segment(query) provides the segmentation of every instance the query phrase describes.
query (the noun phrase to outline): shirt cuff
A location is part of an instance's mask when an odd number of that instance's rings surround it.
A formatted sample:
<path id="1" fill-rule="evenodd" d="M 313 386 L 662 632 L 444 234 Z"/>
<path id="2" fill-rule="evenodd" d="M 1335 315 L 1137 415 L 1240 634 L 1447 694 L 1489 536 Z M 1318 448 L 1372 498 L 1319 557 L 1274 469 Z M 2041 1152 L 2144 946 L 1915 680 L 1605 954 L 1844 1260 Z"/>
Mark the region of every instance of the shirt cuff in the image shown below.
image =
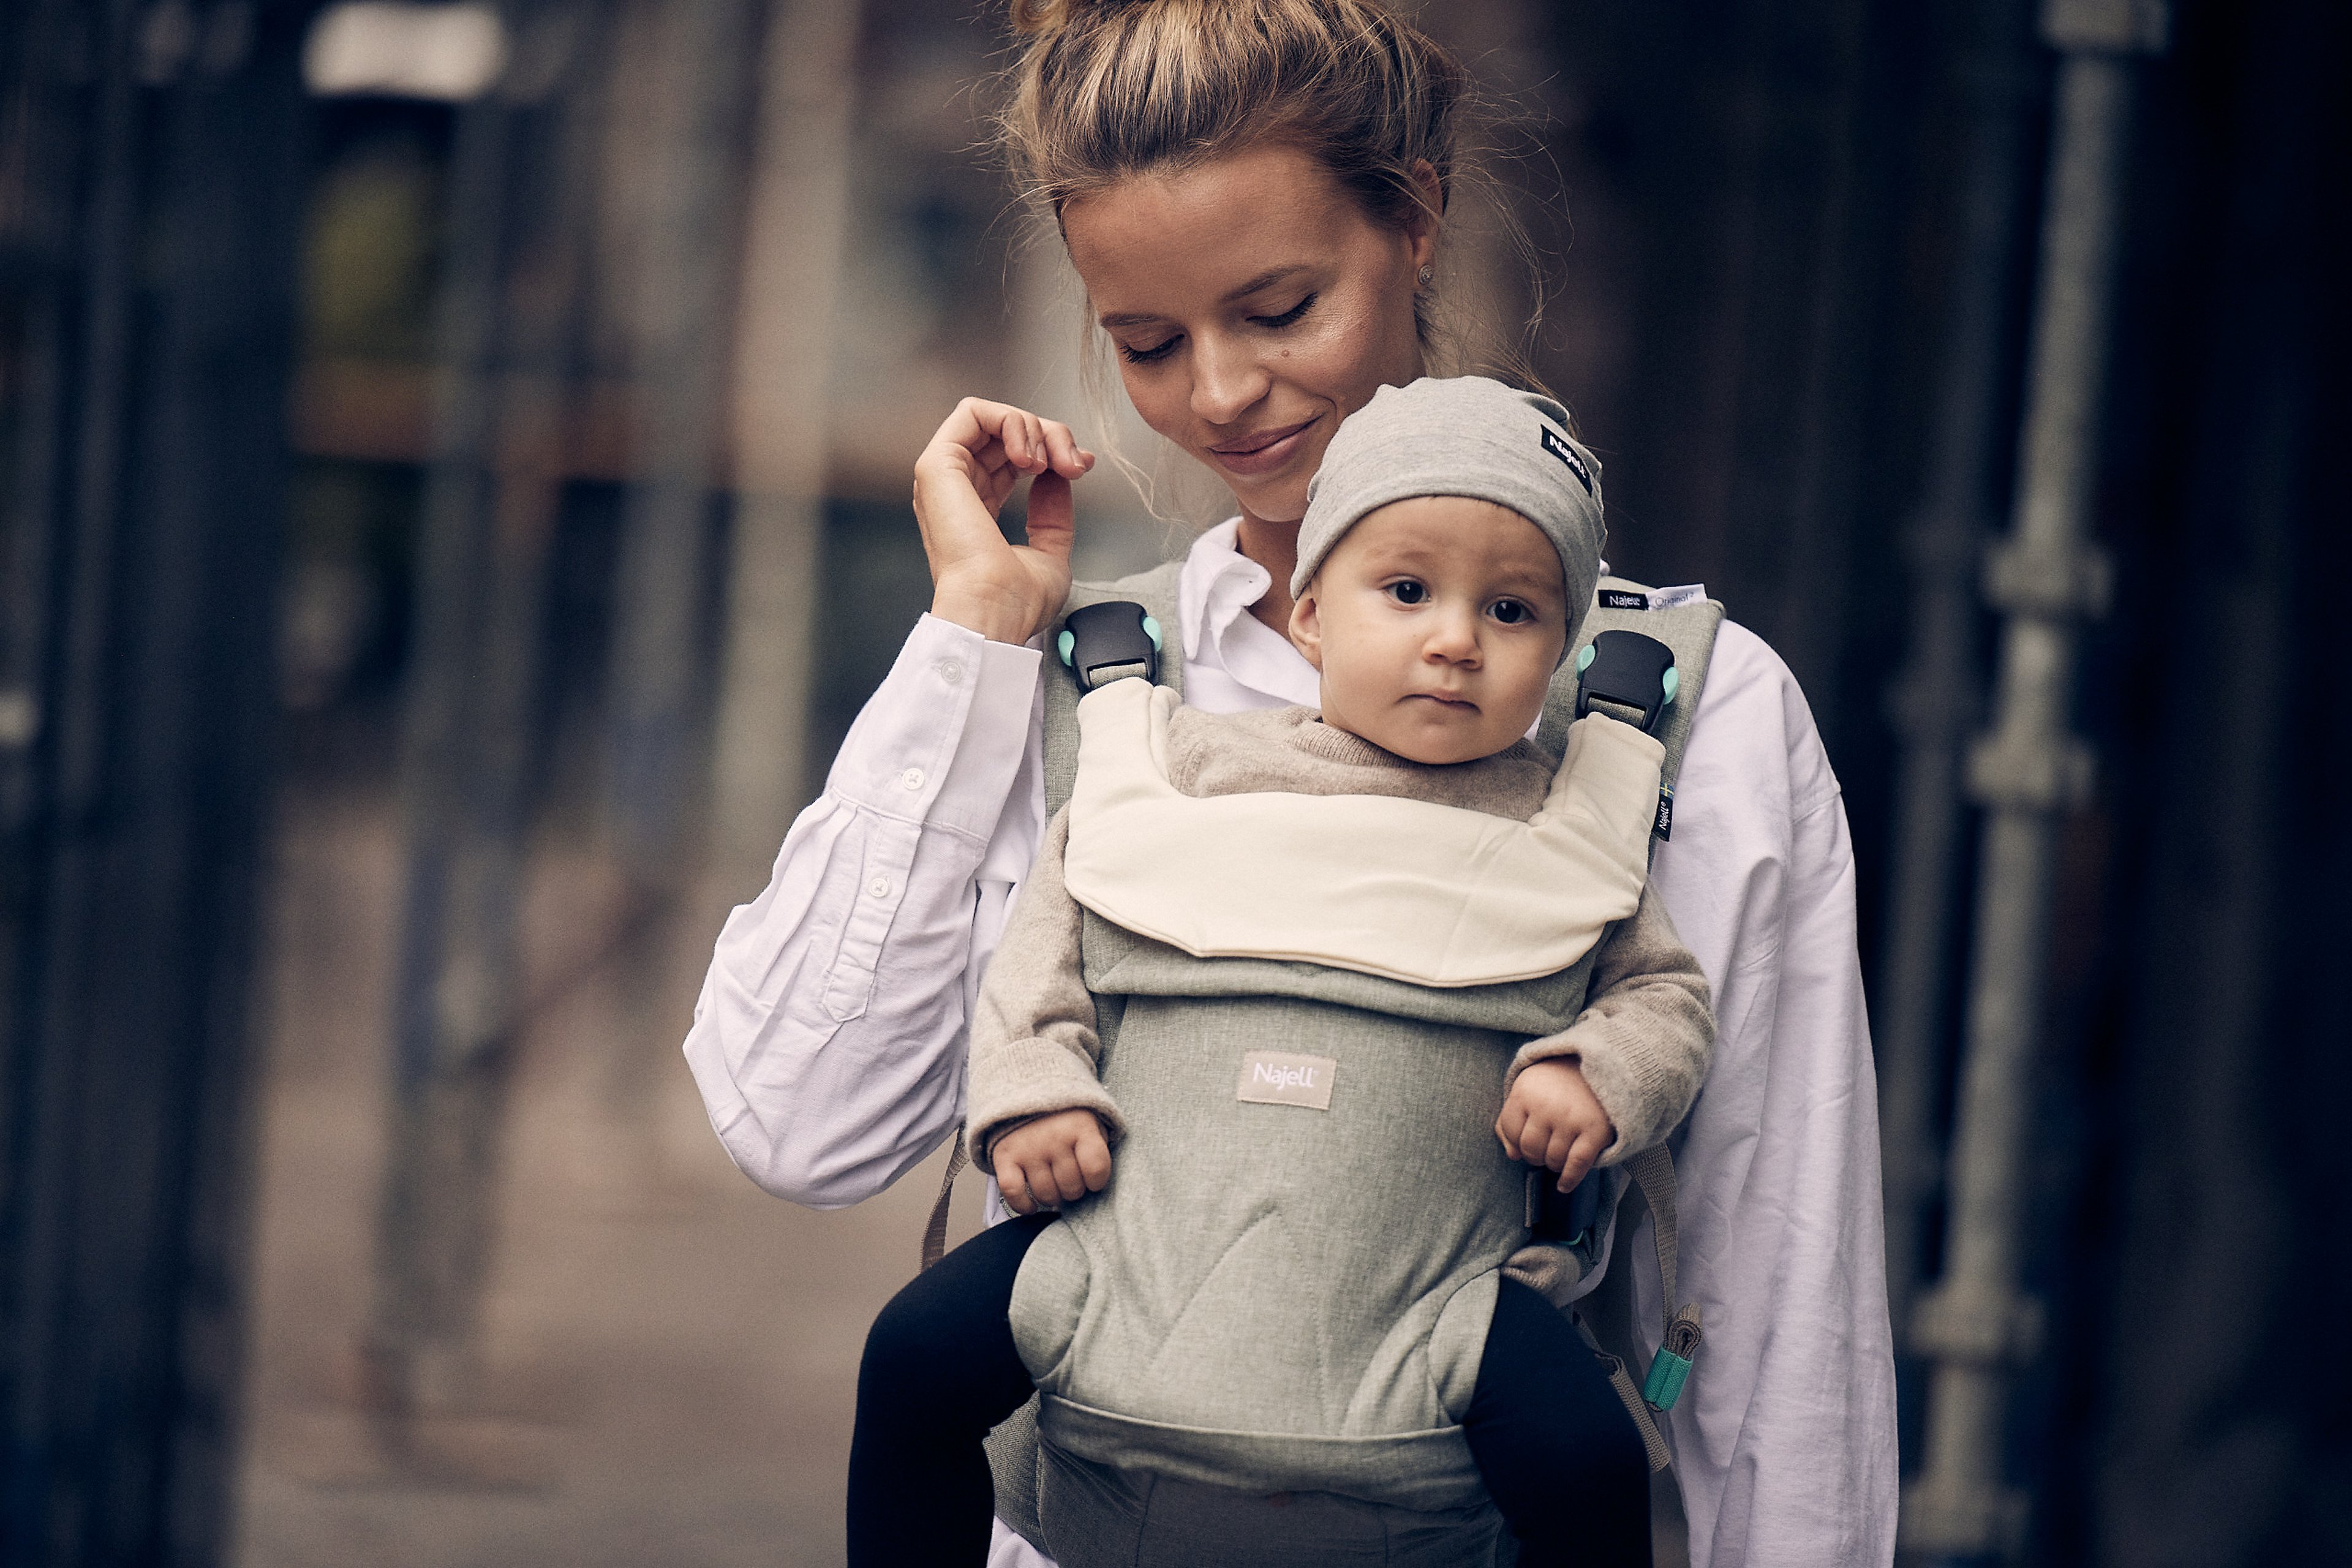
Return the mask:
<path id="1" fill-rule="evenodd" d="M 984 840 L 994 829 L 1027 745 L 1041 655 L 1032 648 L 990 641 L 968 628 L 926 615 L 919 619 L 881 686 L 866 705 L 844 742 L 827 780 L 830 794 L 878 814 L 953 828 Z"/>

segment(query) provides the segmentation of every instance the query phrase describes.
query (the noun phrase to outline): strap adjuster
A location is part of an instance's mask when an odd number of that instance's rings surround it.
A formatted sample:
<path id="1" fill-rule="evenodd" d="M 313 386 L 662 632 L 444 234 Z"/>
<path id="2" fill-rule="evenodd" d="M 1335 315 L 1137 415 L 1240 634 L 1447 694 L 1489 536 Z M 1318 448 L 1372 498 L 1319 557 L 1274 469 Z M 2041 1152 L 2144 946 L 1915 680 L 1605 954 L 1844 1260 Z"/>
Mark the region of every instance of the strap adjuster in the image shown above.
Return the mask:
<path id="1" fill-rule="evenodd" d="M 1578 654 L 1579 685 L 1575 713 L 1580 720 L 1596 710 L 1654 735 L 1678 691 L 1679 679 L 1673 650 L 1658 640 L 1633 631 L 1614 629 L 1602 631 Z"/>
<path id="2" fill-rule="evenodd" d="M 1129 601 L 1107 601 L 1080 607 L 1068 615 L 1055 642 L 1061 661 L 1074 671 L 1082 692 L 1089 692 L 1121 678 L 1135 677 L 1156 682 L 1162 641 L 1161 627 L 1141 605 Z"/>

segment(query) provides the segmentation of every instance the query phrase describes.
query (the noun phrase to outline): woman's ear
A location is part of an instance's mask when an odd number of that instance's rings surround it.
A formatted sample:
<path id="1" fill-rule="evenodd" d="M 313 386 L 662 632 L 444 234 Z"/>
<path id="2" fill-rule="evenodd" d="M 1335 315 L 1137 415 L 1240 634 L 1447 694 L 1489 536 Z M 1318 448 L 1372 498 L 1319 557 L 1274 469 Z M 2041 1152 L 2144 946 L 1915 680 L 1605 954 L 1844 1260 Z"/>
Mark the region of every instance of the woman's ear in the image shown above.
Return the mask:
<path id="1" fill-rule="evenodd" d="M 1288 638 L 1319 674 L 1323 667 L 1317 583 L 1310 582 L 1302 595 L 1294 601 L 1288 623 Z"/>
<path id="2" fill-rule="evenodd" d="M 1416 273 L 1433 267 L 1439 231 L 1449 195 L 1436 168 L 1427 160 L 1416 160 L 1412 172 L 1417 197 L 1405 224 L 1412 265 Z"/>

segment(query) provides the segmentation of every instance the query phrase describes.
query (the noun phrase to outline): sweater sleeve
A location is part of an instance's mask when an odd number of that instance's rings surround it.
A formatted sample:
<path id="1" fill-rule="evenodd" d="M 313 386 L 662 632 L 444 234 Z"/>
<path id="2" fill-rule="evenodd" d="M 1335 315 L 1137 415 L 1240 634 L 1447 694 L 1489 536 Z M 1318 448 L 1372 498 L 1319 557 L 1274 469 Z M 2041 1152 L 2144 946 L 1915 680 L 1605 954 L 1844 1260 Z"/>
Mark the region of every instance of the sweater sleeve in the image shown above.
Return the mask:
<path id="1" fill-rule="evenodd" d="M 1707 981 L 1654 892 L 1645 889 L 1636 912 L 1606 933 L 1596 957 L 1586 1006 L 1567 1029 L 1523 1046 L 1511 1063 L 1505 1092 L 1528 1065 L 1554 1058 L 1573 1058 L 1617 1132 L 1600 1164 L 1614 1164 L 1662 1141 L 1686 1114 L 1711 1062 L 1715 1032 Z"/>
<path id="2" fill-rule="evenodd" d="M 1049 822 L 1036 860 L 1011 909 L 1001 942 L 979 993 L 971 1033 L 967 1084 L 969 1151 L 975 1165 L 993 1175 L 989 1149 L 994 1137 L 1022 1121 L 1071 1108 L 1095 1110 L 1114 1141 L 1124 1129 L 1118 1108 L 1097 1077 L 1099 1046 L 1093 999 L 1084 984 L 1080 964 L 1081 911 L 1062 879 L 1068 830 L 1066 808 Z"/>

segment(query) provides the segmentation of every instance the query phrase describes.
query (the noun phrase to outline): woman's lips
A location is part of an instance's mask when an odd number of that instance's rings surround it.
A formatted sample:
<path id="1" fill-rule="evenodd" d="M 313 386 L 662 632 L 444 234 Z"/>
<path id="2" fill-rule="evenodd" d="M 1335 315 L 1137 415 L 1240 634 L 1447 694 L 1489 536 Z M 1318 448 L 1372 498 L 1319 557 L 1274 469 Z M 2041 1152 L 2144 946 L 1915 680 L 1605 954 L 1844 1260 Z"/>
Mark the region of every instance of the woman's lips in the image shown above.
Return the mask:
<path id="1" fill-rule="evenodd" d="M 1223 468 L 1237 475 L 1258 475 L 1277 469 L 1292 458 L 1303 446 L 1305 435 L 1318 423 L 1319 416 L 1291 426 L 1276 428 L 1209 447 L 1210 452 Z"/>

